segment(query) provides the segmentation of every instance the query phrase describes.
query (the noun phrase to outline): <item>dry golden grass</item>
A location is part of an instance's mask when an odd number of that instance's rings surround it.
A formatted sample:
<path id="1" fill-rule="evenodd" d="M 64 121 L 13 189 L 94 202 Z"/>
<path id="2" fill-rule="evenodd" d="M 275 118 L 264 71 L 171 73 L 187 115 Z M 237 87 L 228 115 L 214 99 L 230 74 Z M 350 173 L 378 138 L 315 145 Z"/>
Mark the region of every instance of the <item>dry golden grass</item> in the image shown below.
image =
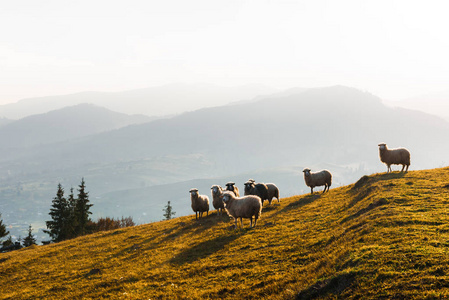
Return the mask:
<path id="1" fill-rule="evenodd" d="M 246 299 L 263 298 L 269 299 L 350 298 L 449 298 L 449 168 L 402 173 L 376 174 L 361 178 L 356 184 L 331 190 L 325 194 L 305 195 L 282 199 L 280 205 L 265 204 L 260 222 L 255 229 L 248 229 L 249 221 L 245 221 L 245 229 L 230 230 L 232 223 L 226 215 L 220 217 L 213 213 L 199 221 L 191 216 L 86 236 L 56 244 L 32 247 L 0 255 L 0 299 L 203 299 L 212 298 Z"/>

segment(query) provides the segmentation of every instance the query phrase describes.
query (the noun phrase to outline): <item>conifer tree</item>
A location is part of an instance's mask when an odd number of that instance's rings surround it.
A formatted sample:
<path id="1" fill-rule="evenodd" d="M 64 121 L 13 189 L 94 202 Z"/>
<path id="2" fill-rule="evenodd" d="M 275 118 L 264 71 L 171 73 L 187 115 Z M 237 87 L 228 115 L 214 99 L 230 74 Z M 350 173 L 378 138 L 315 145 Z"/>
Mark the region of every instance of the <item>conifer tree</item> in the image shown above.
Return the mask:
<path id="1" fill-rule="evenodd" d="M 77 199 L 74 197 L 73 186 L 70 190 L 70 194 L 67 199 L 68 209 L 69 213 L 68 214 L 67 226 L 66 230 L 68 235 L 68 238 L 73 238 L 77 236 L 76 231 L 77 226 L 78 222 L 76 216 L 76 212 L 75 214 Z"/>
<path id="2" fill-rule="evenodd" d="M 6 227 L 4 223 L 3 225 L 3 220 L 1 218 L 1 213 L 0 215 L 0 239 L 8 235 L 9 233 L 10 232 L 6 230 Z"/>
<path id="3" fill-rule="evenodd" d="M 67 221 L 69 218 L 69 213 L 67 200 L 64 197 L 64 191 L 61 184 L 59 182 L 57 193 L 52 202 L 52 207 L 49 214 L 53 220 L 49 221 L 46 221 L 46 226 L 48 230 L 44 230 L 45 233 L 49 234 L 53 241 L 57 242 L 64 240 L 68 238 L 67 229 Z"/>
<path id="4" fill-rule="evenodd" d="M 174 212 L 170 203 L 170 201 L 168 201 L 168 202 L 164 209 L 163 208 L 164 213 L 163 215 L 165 219 L 166 220 L 170 220 L 175 214 L 175 212 Z"/>
<path id="5" fill-rule="evenodd" d="M 32 231 L 32 227 L 30 224 L 29 226 L 27 238 L 26 236 L 23 241 L 23 245 L 24 247 L 28 247 L 32 245 L 36 245 L 36 238 L 33 236 Z"/>
<path id="6" fill-rule="evenodd" d="M 86 229 L 87 225 L 90 220 L 89 215 L 92 213 L 88 210 L 94 205 L 89 203 L 88 194 L 85 190 L 85 182 L 83 177 L 80 186 L 79 184 L 78 195 L 76 202 L 75 211 L 75 215 L 77 223 L 76 230 L 77 235 L 82 235 L 86 234 Z"/>

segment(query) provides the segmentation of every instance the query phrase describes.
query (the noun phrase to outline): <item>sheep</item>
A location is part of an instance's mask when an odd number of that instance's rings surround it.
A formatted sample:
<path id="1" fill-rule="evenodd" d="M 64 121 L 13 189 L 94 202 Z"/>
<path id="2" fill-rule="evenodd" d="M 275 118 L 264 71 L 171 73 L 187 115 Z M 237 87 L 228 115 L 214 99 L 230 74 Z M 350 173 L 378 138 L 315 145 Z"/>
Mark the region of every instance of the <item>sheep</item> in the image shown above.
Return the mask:
<path id="1" fill-rule="evenodd" d="M 279 203 L 280 203 L 279 192 L 279 188 L 273 183 L 268 183 L 264 184 L 268 187 L 268 199 L 270 206 L 273 198 L 277 198 L 278 202 Z"/>
<path id="2" fill-rule="evenodd" d="M 190 190 L 191 196 L 191 206 L 193 210 L 196 214 L 196 219 L 201 218 L 203 213 L 203 212 L 207 212 L 207 216 L 208 215 L 209 207 L 209 198 L 205 195 L 199 195 L 198 190 L 199 189 L 193 188 Z"/>
<path id="3" fill-rule="evenodd" d="M 252 187 L 252 185 L 256 183 L 255 182 L 254 179 L 249 179 L 248 181 L 244 183 L 245 188 L 244 189 L 244 193 L 245 197 L 247 195 L 251 195 L 251 192 L 250 194 Z"/>
<path id="4" fill-rule="evenodd" d="M 227 183 L 226 184 L 226 191 L 230 191 L 234 192 L 234 193 L 236 197 L 240 197 L 239 190 L 237 186 L 236 187 L 234 182 L 229 182 Z"/>
<path id="5" fill-rule="evenodd" d="M 381 161 L 387 165 L 387 173 L 392 172 L 391 165 L 394 164 L 402 165 L 401 173 L 406 167 L 405 172 L 407 172 L 410 164 L 410 151 L 405 148 L 401 148 L 389 149 L 385 143 L 378 144 L 379 148 L 379 156 Z"/>
<path id="6" fill-rule="evenodd" d="M 327 192 L 329 189 L 332 183 L 332 175 L 328 170 L 324 170 L 317 172 L 311 172 L 311 169 L 307 168 L 303 169 L 304 174 L 305 184 L 311 188 L 311 194 L 313 194 L 313 188 L 317 186 L 325 186 L 323 193 L 325 193 L 327 188 Z"/>
<path id="7" fill-rule="evenodd" d="M 211 192 L 213 201 L 213 205 L 216 210 L 218 215 L 222 215 L 221 214 L 224 208 L 224 205 L 222 200 L 223 196 L 223 190 L 221 186 L 217 185 L 213 185 L 211 188 Z"/>
<path id="8" fill-rule="evenodd" d="M 257 184 L 253 181 L 247 181 L 245 184 L 245 194 L 248 195 L 256 195 L 260 197 L 263 204 L 264 199 L 265 200 L 269 200 L 269 190 L 266 184 L 262 183 L 257 183 Z"/>
<path id="9" fill-rule="evenodd" d="M 258 218 L 261 216 L 262 204 L 261 198 L 255 195 L 250 195 L 241 197 L 237 197 L 231 192 L 227 191 L 223 193 L 223 200 L 225 209 L 229 216 L 234 218 L 235 228 L 236 229 L 238 228 L 237 223 L 238 218 L 240 218 L 240 222 L 243 229 L 243 223 L 242 218 L 250 218 L 250 228 L 254 227 L 253 226 L 253 215 L 254 217 L 254 226 L 255 228 Z"/>

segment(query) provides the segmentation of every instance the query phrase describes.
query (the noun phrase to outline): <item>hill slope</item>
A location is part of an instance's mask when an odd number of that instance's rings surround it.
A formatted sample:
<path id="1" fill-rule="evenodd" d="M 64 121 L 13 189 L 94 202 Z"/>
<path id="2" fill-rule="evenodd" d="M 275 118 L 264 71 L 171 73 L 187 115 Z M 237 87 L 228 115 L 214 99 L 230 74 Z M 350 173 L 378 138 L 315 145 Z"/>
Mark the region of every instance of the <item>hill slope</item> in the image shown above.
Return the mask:
<path id="1" fill-rule="evenodd" d="M 110 298 L 123 299 L 229 298 L 238 299 L 268 298 L 273 299 L 306 299 L 318 297 L 332 300 L 337 294 L 345 299 L 376 298 L 433 298 L 449 296 L 448 282 L 449 262 L 448 250 L 449 232 L 447 206 L 449 202 L 449 168 L 401 173 L 379 174 L 363 177 L 355 184 L 330 190 L 327 194 L 303 195 L 282 199 L 280 205 L 265 206 L 261 220 L 255 229 L 250 230 L 246 221 L 244 229 L 232 230 L 229 218 L 216 216 L 215 212 L 198 222 L 191 216 L 119 230 L 95 234 L 52 245 L 38 246 L 0 255 L 0 299 L 71 299 L 75 298 L 94 299 Z"/>

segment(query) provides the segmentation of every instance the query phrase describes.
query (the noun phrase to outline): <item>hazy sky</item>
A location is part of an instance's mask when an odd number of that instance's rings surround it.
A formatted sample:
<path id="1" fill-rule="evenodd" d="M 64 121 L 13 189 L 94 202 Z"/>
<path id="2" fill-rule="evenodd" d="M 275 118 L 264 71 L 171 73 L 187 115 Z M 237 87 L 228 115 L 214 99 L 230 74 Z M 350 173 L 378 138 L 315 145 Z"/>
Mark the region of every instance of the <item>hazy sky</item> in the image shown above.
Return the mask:
<path id="1" fill-rule="evenodd" d="M 89 90 L 104 91 L 115 91 L 153 86 L 175 82 L 202 82 L 229 86 L 250 83 L 262 83 L 276 88 L 309 87 L 342 84 L 369 91 L 385 99 L 394 100 L 449 89 L 449 40 L 447 31 L 449 27 L 449 1 L 359 1 L 329 1 L 311 0 L 307 1 L 257 0 L 253 1 L 213 0 L 71 1 L 19 0 L 0 2 L 0 104 L 29 97 L 64 94 Z"/>

